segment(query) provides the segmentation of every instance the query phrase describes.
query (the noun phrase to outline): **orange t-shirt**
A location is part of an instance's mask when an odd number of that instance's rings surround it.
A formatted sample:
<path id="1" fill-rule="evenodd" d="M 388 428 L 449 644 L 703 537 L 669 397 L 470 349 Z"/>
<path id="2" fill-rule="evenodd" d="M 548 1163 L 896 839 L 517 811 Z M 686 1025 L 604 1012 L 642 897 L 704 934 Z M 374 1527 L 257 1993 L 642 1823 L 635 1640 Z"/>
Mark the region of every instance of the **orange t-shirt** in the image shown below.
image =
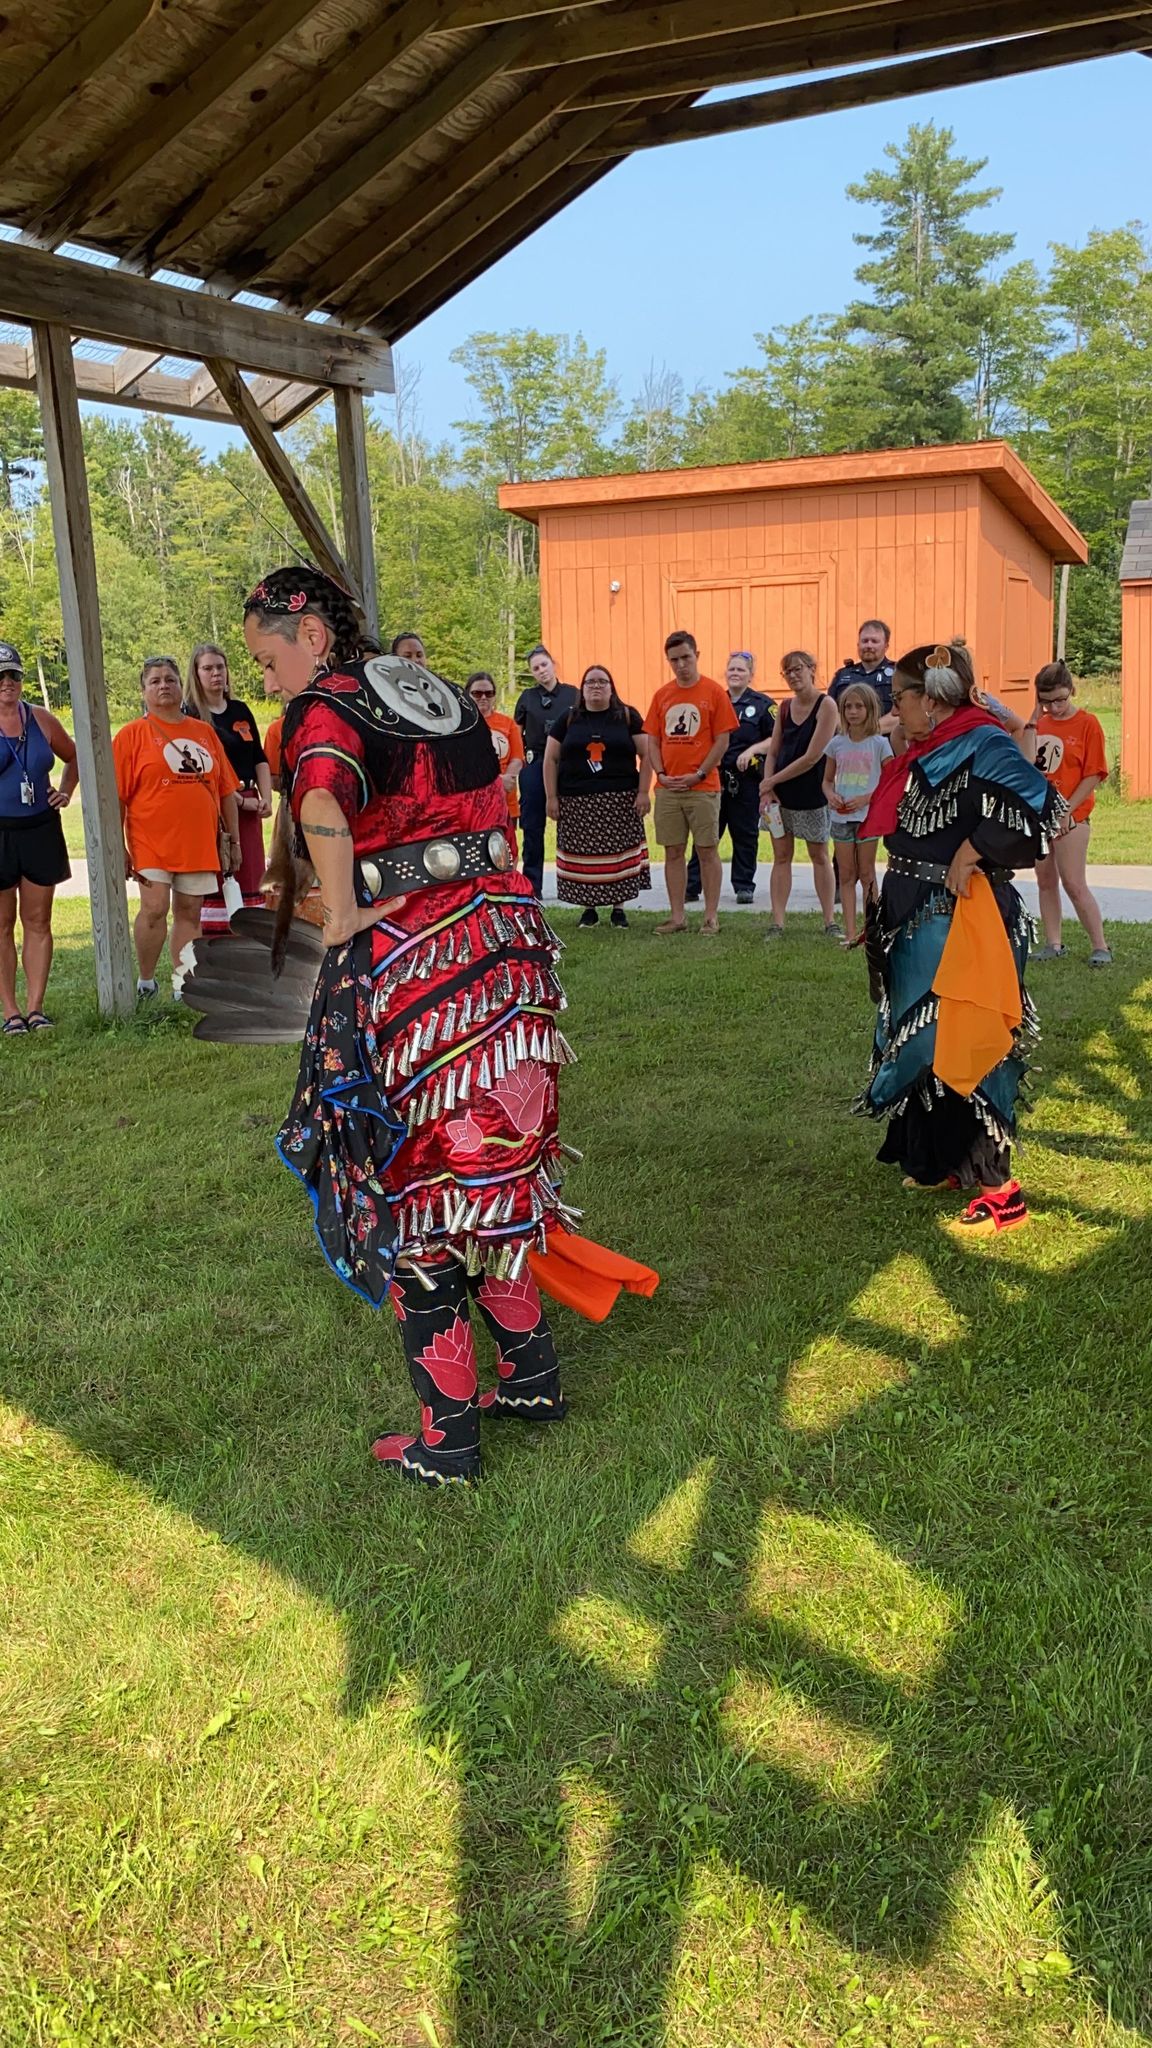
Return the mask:
<path id="1" fill-rule="evenodd" d="M 718 736 L 737 730 L 739 722 L 727 690 L 708 677 L 700 676 L 695 685 L 686 686 L 671 680 L 653 695 L 643 729 L 657 740 L 666 775 L 690 774 L 699 768 Z M 717 793 L 721 787 L 718 764 L 696 787 L 703 793 Z"/>
<path id="2" fill-rule="evenodd" d="M 1086 775 L 1107 775 L 1108 767 L 1103 729 L 1098 719 L 1088 711 L 1078 710 L 1062 720 L 1042 713 L 1037 726 L 1038 739 L 1035 763 L 1066 799 Z M 1089 817 L 1094 806 L 1097 791 L 1092 790 L 1074 810 L 1074 819 L 1080 823 Z"/>
<path id="3" fill-rule="evenodd" d="M 524 761 L 524 746 L 520 729 L 513 718 L 499 712 L 494 711 L 485 715 L 499 763 L 501 774 L 506 772 L 511 761 Z M 511 791 L 506 793 L 510 819 L 514 824 L 520 816 L 518 785 L 514 785 Z"/>
<path id="4" fill-rule="evenodd" d="M 112 742 L 118 792 L 124 809 L 127 842 L 135 869 L 158 868 L 174 872 L 218 872 L 218 830 L 222 799 L 241 787 L 213 727 L 188 715 L 173 724 L 144 716 L 121 728 Z"/>
<path id="5" fill-rule="evenodd" d="M 278 781 L 281 772 L 282 760 L 281 738 L 283 723 L 282 713 L 271 722 L 264 737 L 264 748 L 274 785 Z"/>

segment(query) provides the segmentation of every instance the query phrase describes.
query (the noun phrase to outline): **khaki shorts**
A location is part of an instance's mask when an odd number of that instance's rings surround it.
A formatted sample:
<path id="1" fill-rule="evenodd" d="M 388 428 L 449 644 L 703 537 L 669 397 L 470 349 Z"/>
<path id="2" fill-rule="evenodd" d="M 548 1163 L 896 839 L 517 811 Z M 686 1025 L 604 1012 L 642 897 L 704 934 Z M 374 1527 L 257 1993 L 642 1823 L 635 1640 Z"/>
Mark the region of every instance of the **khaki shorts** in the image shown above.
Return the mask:
<path id="1" fill-rule="evenodd" d="M 654 829 L 657 842 L 664 847 L 685 847 L 690 836 L 696 849 L 712 850 L 719 844 L 721 792 L 672 791 L 659 787 L 655 790 L 654 811 Z"/>
<path id="2" fill-rule="evenodd" d="M 141 878 L 152 883 L 170 886 L 180 893 L 191 896 L 203 896 L 215 894 L 219 886 L 217 875 L 202 871 L 171 871 L 159 868 L 146 868 L 137 871 Z"/>

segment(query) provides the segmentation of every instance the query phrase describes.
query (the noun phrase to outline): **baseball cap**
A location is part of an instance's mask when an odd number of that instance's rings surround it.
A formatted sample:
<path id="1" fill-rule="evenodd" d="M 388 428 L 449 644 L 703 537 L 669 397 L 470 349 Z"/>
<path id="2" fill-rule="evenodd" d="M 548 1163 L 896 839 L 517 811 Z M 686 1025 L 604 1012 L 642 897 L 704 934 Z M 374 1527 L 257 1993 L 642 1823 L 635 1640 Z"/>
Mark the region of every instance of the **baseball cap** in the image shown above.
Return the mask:
<path id="1" fill-rule="evenodd" d="M 17 649 L 10 643 L 0 641 L 0 672 L 13 672 L 22 677 L 25 672 L 21 657 Z"/>

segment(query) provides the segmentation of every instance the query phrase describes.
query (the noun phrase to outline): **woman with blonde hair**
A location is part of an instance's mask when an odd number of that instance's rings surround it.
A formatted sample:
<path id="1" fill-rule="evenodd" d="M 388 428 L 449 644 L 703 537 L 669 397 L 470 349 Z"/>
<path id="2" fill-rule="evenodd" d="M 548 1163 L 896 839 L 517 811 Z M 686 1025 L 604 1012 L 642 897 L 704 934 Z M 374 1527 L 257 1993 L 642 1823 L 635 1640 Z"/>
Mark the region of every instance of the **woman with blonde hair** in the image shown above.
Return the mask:
<path id="1" fill-rule="evenodd" d="M 767 935 L 769 939 L 781 937 L 790 893 L 796 837 L 802 838 L 807 846 L 826 935 L 841 936 L 835 920 L 833 867 L 829 851 L 830 816 L 823 790 L 825 753 L 839 725 L 835 704 L 816 688 L 816 662 L 811 654 L 796 649 L 782 657 L 781 674 L 790 694 L 781 704 L 767 745 L 760 792 L 761 808 L 770 812 L 774 801 L 780 818 L 768 817 L 773 834 L 773 864 L 770 881 L 772 918 Z"/>
<path id="2" fill-rule="evenodd" d="M 137 996 L 150 999 L 158 993 L 155 971 L 165 939 L 170 907 L 172 916 L 169 950 L 174 973 L 184 947 L 199 934 L 202 901 L 215 890 L 223 853 L 226 872 L 239 867 L 241 855 L 236 795 L 239 784 L 213 726 L 184 711 L 180 668 L 172 656 L 146 658 L 141 673 L 143 715 L 122 727 L 113 740 L 113 757 L 125 837 L 125 873 L 139 882 L 140 908 L 134 927 L 139 971 Z M 222 824 L 226 845 L 220 846 Z"/>
<path id="3" fill-rule="evenodd" d="M 272 774 L 256 721 L 248 705 L 232 695 L 227 655 L 216 643 L 200 643 L 193 649 L 186 679 L 185 700 L 188 710 L 213 728 L 240 786 L 236 798 L 240 826 L 241 862 L 235 878 L 247 907 L 262 906 L 261 884 L 265 869 L 263 822 L 272 812 Z M 222 892 L 216 891 L 202 906 L 202 929 L 206 932 L 224 930 L 230 921 Z"/>

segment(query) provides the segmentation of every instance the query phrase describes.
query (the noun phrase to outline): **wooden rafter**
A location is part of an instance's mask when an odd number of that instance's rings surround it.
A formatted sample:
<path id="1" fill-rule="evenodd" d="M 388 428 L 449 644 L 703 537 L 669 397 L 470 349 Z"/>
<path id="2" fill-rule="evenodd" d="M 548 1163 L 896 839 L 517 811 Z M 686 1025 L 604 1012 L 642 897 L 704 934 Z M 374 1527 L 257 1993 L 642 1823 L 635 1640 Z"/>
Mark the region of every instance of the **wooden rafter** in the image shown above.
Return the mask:
<path id="1" fill-rule="evenodd" d="M 155 121 L 141 125 L 121 149 L 90 164 L 53 204 L 26 225 L 45 242 L 56 243 L 79 231 L 111 204 L 124 187 L 178 136 L 202 117 L 314 9 L 318 0 L 265 0 L 248 21 L 165 95 Z"/>
<path id="2" fill-rule="evenodd" d="M 454 261 L 425 277 L 406 298 L 390 304 L 383 322 L 392 341 L 398 341 L 523 240 L 534 227 L 549 220 L 612 170 L 611 160 L 596 164 L 583 163 L 567 166 L 494 222 L 488 230 L 472 239 Z"/>
<path id="3" fill-rule="evenodd" d="M 151 281 L 126 273 L 0 240 L 0 310 L 13 320 L 67 322 L 72 331 L 133 347 L 153 345 L 175 355 L 203 359 L 227 345 L 229 358 L 253 369 L 321 384 L 344 384 L 371 390 L 393 389 L 388 344 L 332 324 L 304 322 L 294 317 Z"/>
<path id="4" fill-rule="evenodd" d="M 567 86 L 563 75 L 558 72 L 527 93 L 505 113 L 385 211 L 382 216 L 348 240 L 309 279 L 302 300 L 306 306 L 320 304 L 327 295 L 378 272 L 391 253 L 419 234 L 425 223 L 453 205 L 470 186 L 491 175 L 495 154 L 512 150 L 562 109 Z"/>
<path id="5" fill-rule="evenodd" d="M 327 69 L 303 98 L 294 84 L 278 117 L 272 114 L 252 139 L 139 246 L 154 264 L 164 264 L 218 218 L 249 189 L 298 148 L 303 138 L 344 109 L 350 101 L 443 19 L 436 0 L 407 0 L 342 60 Z"/>
<path id="6" fill-rule="evenodd" d="M 13 156 L 34 133 L 71 101 L 90 77 L 103 68 L 143 23 L 149 12 L 153 0 L 108 0 L 62 48 L 0 108 L 0 130 L 6 155 Z"/>
<path id="7" fill-rule="evenodd" d="M 645 149 L 722 134 L 730 134 L 852 107 L 878 104 L 920 93 L 953 88 L 1139 49 L 1152 38 L 1152 17 L 1024 37 L 869 70 L 852 72 L 770 92 L 749 95 L 672 115 L 625 123 L 583 153 L 585 161 L 600 161 Z"/>
<path id="8" fill-rule="evenodd" d="M 483 233 L 528 194 L 546 184 L 549 179 L 593 145 L 615 121 L 615 110 L 598 109 L 567 117 L 557 131 L 516 161 L 503 176 L 481 189 L 477 195 L 420 236 L 400 258 L 377 265 L 366 278 L 354 302 L 366 320 L 386 319 L 386 306 L 405 297 L 412 288 Z"/>
<path id="9" fill-rule="evenodd" d="M 920 0 L 914 17 L 886 0 L 841 12 L 841 0 L 835 0 L 836 10 L 798 27 L 791 23 L 742 38 L 736 49 L 723 37 L 694 45 L 690 54 L 653 57 L 643 52 L 623 59 L 607 71 L 600 65 L 584 66 L 568 104 L 573 108 L 698 93 L 719 87 L 982 42 L 994 42 L 1010 34 L 1039 33 L 1143 13 L 1148 0 L 1028 0 L 1009 10 L 1002 0 L 979 0 L 966 8 L 954 0 Z"/>
<path id="10" fill-rule="evenodd" d="M 414 147 L 495 76 L 508 68 L 510 55 L 524 46 L 526 33 L 517 27 L 481 37 L 470 51 L 409 108 L 382 121 L 379 132 L 350 155 L 324 179 L 313 182 L 308 191 L 267 226 L 259 246 L 233 253 L 223 266 L 230 278 L 257 278 L 337 210 Z M 319 282 L 308 303 L 320 303 L 325 293 Z"/>
<path id="11" fill-rule="evenodd" d="M 730 40 L 735 54 L 744 35 L 769 28 L 783 30 L 819 15 L 844 10 L 844 0 L 713 0 L 713 4 L 580 9 L 550 32 L 541 33 L 514 68 L 531 69 L 545 65 L 606 64 L 627 54 L 673 50 L 691 52 L 693 44 L 721 36 Z M 872 0 L 860 0 L 862 7 Z"/>

